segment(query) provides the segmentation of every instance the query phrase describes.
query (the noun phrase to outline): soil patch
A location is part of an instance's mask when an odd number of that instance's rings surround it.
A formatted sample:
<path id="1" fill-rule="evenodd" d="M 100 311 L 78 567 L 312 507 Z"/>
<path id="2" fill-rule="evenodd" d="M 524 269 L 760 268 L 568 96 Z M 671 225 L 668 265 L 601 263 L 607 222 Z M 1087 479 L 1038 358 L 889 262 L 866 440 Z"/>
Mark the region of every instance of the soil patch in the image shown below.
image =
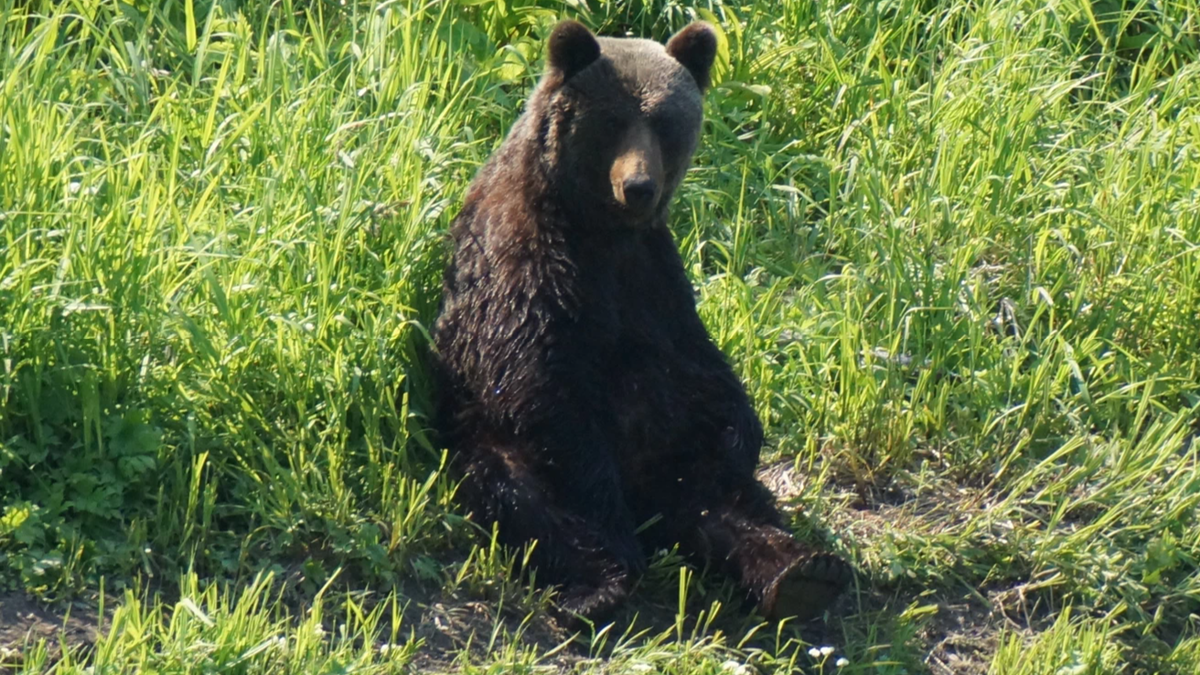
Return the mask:
<path id="1" fill-rule="evenodd" d="M 47 605 L 21 593 L 0 594 L 0 670 L 15 668 L 24 662 L 26 654 L 41 640 L 45 640 L 51 661 L 59 659 L 64 646 L 71 649 L 94 644 L 99 627 L 97 610 L 83 601 L 64 606 Z"/>

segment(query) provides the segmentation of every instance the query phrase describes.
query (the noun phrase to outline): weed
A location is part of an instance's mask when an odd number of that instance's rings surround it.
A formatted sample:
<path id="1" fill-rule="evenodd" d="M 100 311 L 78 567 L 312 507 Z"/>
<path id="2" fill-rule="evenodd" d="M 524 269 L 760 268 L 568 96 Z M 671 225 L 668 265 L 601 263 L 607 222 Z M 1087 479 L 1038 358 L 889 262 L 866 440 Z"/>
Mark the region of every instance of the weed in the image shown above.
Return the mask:
<path id="1" fill-rule="evenodd" d="M 1195 2 L 888 0 L 872 3 L 493 0 L 356 2 L 0 1 L 0 589 L 63 602 L 108 593 L 91 647 L 24 641 L 20 656 L 0 656 L 27 672 L 224 670 L 286 672 L 415 668 L 532 672 L 554 667 L 615 672 L 915 672 L 1196 672 L 1200 485 L 1194 438 L 1200 401 L 1200 151 Z M 736 622 L 727 591 L 662 555 L 638 590 L 645 616 L 573 642 L 545 627 L 546 598 L 511 574 L 517 553 L 498 550 L 459 512 L 428 417 L 433 394 L 423 352 L 438 298 L 444 232 L 472 175 L 514 119 L 539 72 L 543 39 L 559 16 L 575 16 L 604 33 L 664 37 L 696 17 L 715 22 L 721 34 L 702 145 L 670 220 L 713 338 L 732 357 L 768 427 L 772 466 L 790 468 L 795 525 L 853 558 L 864 571 L 859 590 L 821 633 Z M 463 640 L 429 631 L 422 620 L 463 628 Z"/>

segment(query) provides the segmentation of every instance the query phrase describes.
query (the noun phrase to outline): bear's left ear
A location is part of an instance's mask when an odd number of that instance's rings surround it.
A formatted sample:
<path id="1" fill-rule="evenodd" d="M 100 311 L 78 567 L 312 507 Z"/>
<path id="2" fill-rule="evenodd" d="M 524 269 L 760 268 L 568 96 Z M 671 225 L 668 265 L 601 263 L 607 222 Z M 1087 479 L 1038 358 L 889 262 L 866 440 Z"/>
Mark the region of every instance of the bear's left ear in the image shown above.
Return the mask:
<path id="1" fill-rule="evenodd" d="M 710 70 L 716 54 L 717 40 L 715 31 L 711 25 L 705 22 L 694 22 L 682 29 L 669 40 L 666 46 L 667 53 L 681 63 L 691 73 L 702 93 L 710 85 Z"/>
<path id="2" fill-rule="evenodd" d="M 562 83 L 600 57 L 600 47 L 594 35 L 582 24 L 573 20 L 564 20 L 557 24 L 549 37 L 547 61 L 551 74 L 557 76 Z"/>

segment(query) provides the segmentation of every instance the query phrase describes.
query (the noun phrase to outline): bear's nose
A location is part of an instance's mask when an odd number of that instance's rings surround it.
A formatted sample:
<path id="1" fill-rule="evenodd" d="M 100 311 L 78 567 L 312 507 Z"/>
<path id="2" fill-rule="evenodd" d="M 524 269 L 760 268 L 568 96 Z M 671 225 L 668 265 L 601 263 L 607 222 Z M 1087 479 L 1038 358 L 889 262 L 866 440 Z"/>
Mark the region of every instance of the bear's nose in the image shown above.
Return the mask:
<path id="1" fill-rule="evenodd" d="M 623 184 L 623 192 L 626 205 L 635 209 L 645 209 L 651 206 L 655 198 L 656 188 L 655 180 L 645 174 L 628 177 Z"/>

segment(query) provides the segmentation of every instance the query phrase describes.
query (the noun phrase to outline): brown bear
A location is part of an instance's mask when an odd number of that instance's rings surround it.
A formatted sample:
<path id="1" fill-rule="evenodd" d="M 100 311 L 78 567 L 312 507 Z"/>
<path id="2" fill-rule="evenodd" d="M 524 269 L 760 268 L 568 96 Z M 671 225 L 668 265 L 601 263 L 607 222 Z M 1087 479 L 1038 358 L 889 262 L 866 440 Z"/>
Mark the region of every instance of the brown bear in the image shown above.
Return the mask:
<path id="1" fill-rule="evenodd" d="M 825 609 L 846 585 L 851 569 L 836 556 L 812 552 L 785 530 L 771 494 L 754 477 L 764 433 L 746 392 L 697 315 L 694 293 L 666 223 L 667 206 L 688 167 L 701 130 L 702 102 L 716 48 L 715 32 L 707 23 L 692 23 L 663 44 L 641 39 L 597 38 L 579 22 L 563 21 L 549 37 L 546 73 L 507 138 L 476 176 L 451 230 L 455 247 L 433 336 L 442 395 L 437 424 L 461 479 L 460 497 L 481 523 L 496 523 L 502 543 L 518 547 L 536 541 L 530 561 L 538 583 L 560 585 L 559 607 L 574 615 L 599 620 L 624 599 L 648 552 L 677 545 L 684 554 L 732 576 L 766 617 L 811 616 Z"/>

